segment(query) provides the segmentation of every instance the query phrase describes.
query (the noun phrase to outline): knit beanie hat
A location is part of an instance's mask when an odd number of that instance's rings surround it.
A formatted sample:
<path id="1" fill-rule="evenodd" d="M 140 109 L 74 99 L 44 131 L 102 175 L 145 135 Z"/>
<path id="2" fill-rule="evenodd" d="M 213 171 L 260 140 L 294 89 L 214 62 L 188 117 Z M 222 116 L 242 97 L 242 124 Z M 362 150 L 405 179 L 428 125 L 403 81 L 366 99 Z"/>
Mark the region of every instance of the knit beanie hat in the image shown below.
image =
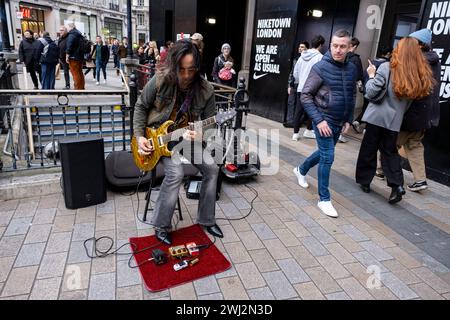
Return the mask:
<path id="1" fill-rule="evenodd" d="M 224 43 L 226 44 L 223 44 L 221 48 L 221 52 L 223 52 L 225 48 L 227 48 L 231 50 L 231 47 L 228 43 Z"/>
<path id="2" fill-rule="evenodd" d="M 415 38 L 421 42 L 429 46 L 431 46 L 432 38 L 432 31 L 428 29 L 422 29 L 410 34 L 409 37 L 411 37 Z"/>

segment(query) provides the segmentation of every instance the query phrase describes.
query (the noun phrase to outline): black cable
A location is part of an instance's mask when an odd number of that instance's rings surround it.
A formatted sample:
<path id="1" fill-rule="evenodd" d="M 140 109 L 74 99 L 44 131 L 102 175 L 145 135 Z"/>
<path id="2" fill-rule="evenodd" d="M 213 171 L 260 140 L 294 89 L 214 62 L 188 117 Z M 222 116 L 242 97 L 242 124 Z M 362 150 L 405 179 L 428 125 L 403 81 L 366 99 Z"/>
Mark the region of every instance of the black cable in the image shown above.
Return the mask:
<path id="1" fill-rule="evenodd" d="M 259 196 L 259 194 L 257 190 L 247 185 L 244 185 L 255 194 L 255 196 L 251 202 L 251 204 L 250 202 L 251 208 L 248 214 L 240 218 L 218 218 L 215 220 L 220 221 L 239 221 L 244 220 L 248 217 L 250 216 L 254 209 L 254 203 Z"/>

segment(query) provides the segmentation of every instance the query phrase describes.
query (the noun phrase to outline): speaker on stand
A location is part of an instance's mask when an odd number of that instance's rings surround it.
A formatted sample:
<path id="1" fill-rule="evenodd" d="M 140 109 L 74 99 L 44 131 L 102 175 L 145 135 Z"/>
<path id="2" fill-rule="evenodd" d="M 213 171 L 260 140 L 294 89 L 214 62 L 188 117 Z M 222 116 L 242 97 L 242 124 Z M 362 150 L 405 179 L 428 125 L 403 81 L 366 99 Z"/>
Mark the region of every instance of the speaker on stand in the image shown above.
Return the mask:
<path id="1" fill-rule="evenodd" d="M 104 143 L 103 138 L 83 138 L 75 140 L 60 140 L 59 143 L 62 171 L 62 185 L 65 203 L 67 209 L 75 209 L 88 207 L 106 202 L 107 197 L 105 173 L 104 148 Z"/>

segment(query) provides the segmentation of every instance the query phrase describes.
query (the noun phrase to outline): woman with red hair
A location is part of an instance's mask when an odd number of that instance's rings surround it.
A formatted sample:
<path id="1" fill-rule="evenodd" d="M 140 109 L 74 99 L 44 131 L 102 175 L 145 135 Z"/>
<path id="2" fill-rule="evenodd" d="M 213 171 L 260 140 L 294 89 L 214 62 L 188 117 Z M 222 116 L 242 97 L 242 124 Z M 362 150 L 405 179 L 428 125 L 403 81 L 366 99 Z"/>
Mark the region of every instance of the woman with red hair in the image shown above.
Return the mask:
<path id="1" fill-rule="evenodd" d="M 356 172 L 356 181 L 366 193 L 370 193 L 370 185 L 374 177 L 377 165 L 377 150 L 381 152 L 381 162 L 388 184 L 393 189 L 389 198 L 389 203 L 394 204 L 400 201 L 405 193 L 403 186 L 404 182 L 402 169 L 396 143 L 404 115 L 412 101 L 428 96 L 432 91 L 435 80 L 429 65 L 420 49 L 417 38 L 407 37 L 400 41 L 393 53 L 391 61 L 383 64 L 377 70 L 370 61 L 367 71 L 370 78 L 366 85 L 366 98 L 371 101 L 363 117 L 363 121 L 367 122 L 366 132 L 362 142 L 358 158 Z"/>

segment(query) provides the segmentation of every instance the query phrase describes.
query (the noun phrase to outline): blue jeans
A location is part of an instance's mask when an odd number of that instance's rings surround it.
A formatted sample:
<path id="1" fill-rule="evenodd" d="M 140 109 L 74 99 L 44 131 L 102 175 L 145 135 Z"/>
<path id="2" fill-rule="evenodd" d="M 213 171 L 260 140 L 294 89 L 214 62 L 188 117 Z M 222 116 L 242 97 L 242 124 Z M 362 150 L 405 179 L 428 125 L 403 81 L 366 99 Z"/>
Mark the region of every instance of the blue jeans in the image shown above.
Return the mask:
<path id="1" fill-rule="evenodd" d="M 101 61 L 96 61 L 96 79 L 98 83 L 100 80 L 100 68 L 103 72 L 104 79 L 105 81 L 107 77 L 106 74 L 106 65 L 108 64 Z"/>
<path id="2" fill-rule="evenodd" d="M 342 130 L 342 126 L 338 126 L 328 123 L 329 126 L 333 133 L 333 136 L 329 137 L 322 137 L 316 125 L 313 125 L 319 150 L 314 153 L 308 158 L 304 162 L 299 168 L 300 173 L 305 176 L 306 176 L 310 169 L 319 164 L 318 171 L 318 188 L 320 199 L 320 201 L 331 201 L 331 196 L 329 190 L 329 179 L 332 165 L 334 161 L 335 151 L 335 146 L 337 143 Z"/>
<path id="3" fill-rule="evenodd" d="M 55 89 L 55 75 L 56 65 L 54 64 L 46 64 L 42 63 L 41 65 L 42 79 L 42 89 Z"/>

